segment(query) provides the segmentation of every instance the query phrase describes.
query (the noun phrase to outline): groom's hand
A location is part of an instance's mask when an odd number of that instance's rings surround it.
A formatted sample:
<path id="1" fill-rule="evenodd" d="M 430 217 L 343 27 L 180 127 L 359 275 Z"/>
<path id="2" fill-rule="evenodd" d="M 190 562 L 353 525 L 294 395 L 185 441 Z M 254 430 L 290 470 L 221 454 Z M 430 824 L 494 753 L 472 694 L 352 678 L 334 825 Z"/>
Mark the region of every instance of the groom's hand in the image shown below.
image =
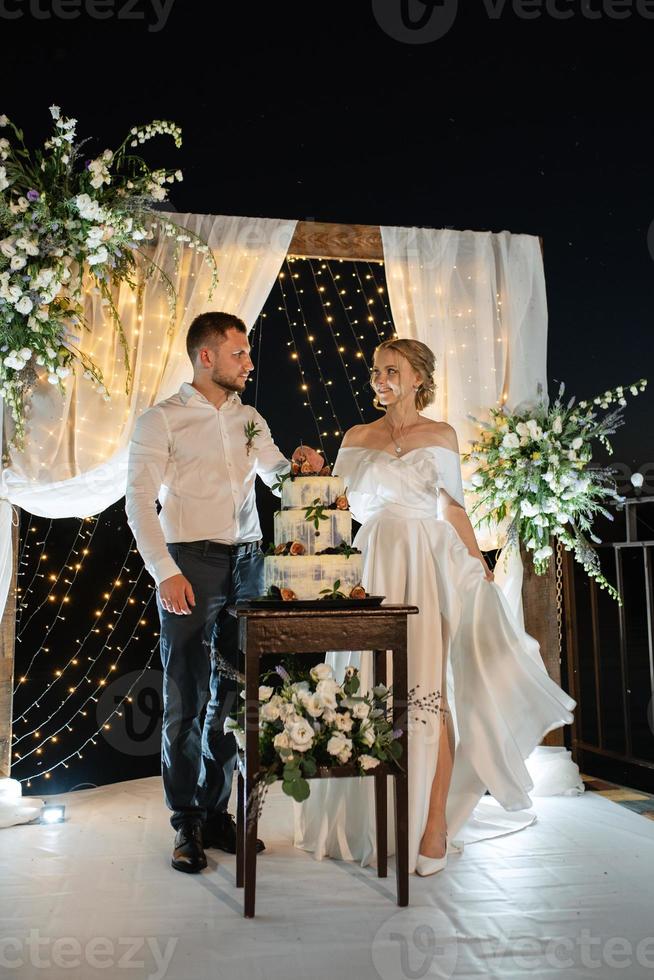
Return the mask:
<path id="1" fill-rule="evenodd" d="M 167 578 L 160 583 L 159 590 L 160 601 L 164 609 L 179 615 L 186 615 L 191 614 L 192 610 L 189 605 L 195 606 L 195 599 L 191 583 L 180 573 Z"/>

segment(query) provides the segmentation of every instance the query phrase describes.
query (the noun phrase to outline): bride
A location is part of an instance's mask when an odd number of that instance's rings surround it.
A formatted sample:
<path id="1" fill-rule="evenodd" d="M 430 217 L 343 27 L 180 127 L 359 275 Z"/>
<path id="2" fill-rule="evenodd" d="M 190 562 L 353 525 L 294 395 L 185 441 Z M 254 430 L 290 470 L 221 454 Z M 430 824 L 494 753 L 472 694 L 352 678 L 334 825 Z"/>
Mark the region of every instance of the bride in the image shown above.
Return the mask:
<path id="1" fill-rule="evenodd" d="M 385 414 L 373 423 L 354 426 L 345 434 L 332 472 L 344 478 L 353 517 L 362 524 L 353 542 L 364 554 L 363 584 L 370 594 L 384 595 L 387 602 L 417 605 L 420 612 L 408 618 L 408 684 L 422 698 L 437 693 L 438 711 L 411 708 L 408 731 L 409 809 L 409 870 L 424 876 L 444 869 L 453 838 L 469 818 L 477 817 L 476 839 L 483 839 L 483 796 L 487 789 L 506 812 L 504 827 L 495 820 L 488 837 L 527 826 L 536 818 L 512 813 L 532 806 L 527 792 L 534 787 L 524 761 L 549 731 L 571 722 L 575 702 L 547 675 L 537 641 L 519 626 L 482 555 L 465 509 L 457 437 L 451 425 L 419 414 L 434 400 L 434 354 L 424 343 L 398 338 L 382 342 L 375 351 L 371 379 L 375 406 Z M 309 799 L 295 805 L 295 845 L 314 852 L 314 856 L 358 860 L 363 866 L 376 859 L 373 782 L 369 777 L 313 781 Z M 359 667 L 362 692 L 372 688 L 372 665 L 370 652 L 331 652 L 325 657 L 340 682 L 348 665 Z M 393 853 L 393 815 L 390 807 L 389 853 Z M 388 677 L 393 675 L 389 656 Z"/>

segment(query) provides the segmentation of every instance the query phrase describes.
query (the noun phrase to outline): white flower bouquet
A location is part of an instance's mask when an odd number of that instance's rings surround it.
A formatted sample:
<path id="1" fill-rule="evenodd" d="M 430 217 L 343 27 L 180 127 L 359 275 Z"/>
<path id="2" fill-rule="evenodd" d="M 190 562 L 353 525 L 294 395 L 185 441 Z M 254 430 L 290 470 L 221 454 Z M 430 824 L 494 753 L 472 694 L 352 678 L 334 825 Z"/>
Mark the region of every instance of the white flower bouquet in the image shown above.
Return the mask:
<path id="1" fill-rule="evenodd" d="M 627 386 L 621 386 L 575 405 L 574 395 L 564 407 L 562 400 L 566 385 L 561 383 L 557 398 L 550 407 L 543 399 L 524 411 L 509 413 L 497 408 L 490 409 L 491 422 L 483 422 L 469 415 L 481 428 L 480 438 L 462 458 L 479 463 L 467 486 L 477 498 L 470 512 L 483 511 L 474 526 L 509 520 L 505 553 L 521 539 L 531 553 L 535 571 L 540 575 L 546 571 L 553 552 L 551 538 L 556 537 L 594 579 L 622 605 L 620 595 L 601 573 L 598 555 L 586 535 L 594 542 L 602 543 L 591 529 L 594 515 L 600 513 L 613 520 L 605 505 L 612 502 L 623 503 L 625 498 L 617 493 L 613 467 L 590 466 L 593 439 L 598 439 L 609 452 L 613 451 L 608 438 L 622 423 L 627 390 L 635 396 L 647 386 L 646 378 Z M 610 410 L 599 418 L 597 408 Z"/>
<path id="2" fill-rule="evenodd" d="M 0 394 L 10 409 L 16 427 L 11 444 L 20 449 L 24 446 L 25 402 L 41 368 L 48 381 L 65 393 L 64 380 L 77 362 L 105 400 L 110 397 L 98 366 L 76 346 L 79 328 L 89 329 L 83 316 L 83 283 L 99 290 L 116 327 L 124 353 L 127 394 L 131 391 L 132 377 L 126 339 L 110 288 L 123 281 L 134 287 L 156 272 L 166 285 L 173 316 L 176 296 L 170 276 L 154 263 L 143 247 L 157 230 L 179 242 L 178 249 L 187 246 L 201 251 L 212 271 L 212 289 L 218 277 L 215 262 L 206 242 L 156 213 L 155 206 L 166 199 L 169 185 L 182 180 L 181 170 L 152 169 L 133 150 L 161 133 L 172 137 L 177 148 L 181 145 L 181 132 L 175 124 L 161 120 L 133 129 L 117 150 L 106 149 L 94 159 L 85 159 L 84 143 L 76 140 L 76 120 L 62 115 L 59 106 L 50 106 L 54 131 L 41 150 L 30 151 L 25 145 L 23 134 L 5 114 L 0 120 L 0 176 Z"/>
<path id="3" fill-rule="evenodd" d="M 319 663 L 308 671 L 294 660 L 286 666 L 280 665 L 261 677 L 264 681 L 275 676 L 277 686 L 262 684 L 259 688 L 260 795 L 275 780 L 282 779 L 282 790 L 300 803 L 311 794 L 307 777 L 315 775 L 319 768 L 350 765 L 354 775 L 374 770 L 381 762 L 400 766 L 402 729 L 394 730 L 387 716 L 393 689 L 380 684 L 365 696 L 359 694 L 360 681 L 356 667 L 348 667 L 342 685 L 334 679 L 332 669 L 327 663 Z M 244 707 L 235 716 L 226 718 L 224 730 L 233 733 L 240 749 L 245 748 Z"/>

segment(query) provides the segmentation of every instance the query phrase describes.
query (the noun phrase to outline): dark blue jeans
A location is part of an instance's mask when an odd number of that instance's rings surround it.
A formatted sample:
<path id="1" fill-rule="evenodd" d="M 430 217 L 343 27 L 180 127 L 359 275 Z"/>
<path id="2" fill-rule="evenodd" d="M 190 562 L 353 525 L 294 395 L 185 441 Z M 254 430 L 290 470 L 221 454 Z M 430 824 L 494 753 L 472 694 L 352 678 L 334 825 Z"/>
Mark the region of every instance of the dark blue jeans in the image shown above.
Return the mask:
<path id="1" fill-rule="evenodd" d="M 166 806 L 172 811 L 170 822 L 176 830 L 185 819 L 201 822 L 226 808 L 230 796 L 237 751 L 234 735 L 223 731 L 224 720 L 234 707 L 236 696 L 236 683 L 217 672 L 212 646 L 229 662 L 243 671 L 238 655 L 236 618 L 227 612 L 228 606 L 241 599 L 251 598 L 263 593 L 263 553 L 260 548 L 239 555 L 215 552 L 208 541 L 167 544 L 169 552 L 193 588 L 196 603 L 189 616 L 169 612 L 162 607 L 158 589 L 156 595 L 161 626 L 160 645 L 163 675 L 162 773 Z M 206 703 L 206 714 L 202 727 L 199 718 Z"/>

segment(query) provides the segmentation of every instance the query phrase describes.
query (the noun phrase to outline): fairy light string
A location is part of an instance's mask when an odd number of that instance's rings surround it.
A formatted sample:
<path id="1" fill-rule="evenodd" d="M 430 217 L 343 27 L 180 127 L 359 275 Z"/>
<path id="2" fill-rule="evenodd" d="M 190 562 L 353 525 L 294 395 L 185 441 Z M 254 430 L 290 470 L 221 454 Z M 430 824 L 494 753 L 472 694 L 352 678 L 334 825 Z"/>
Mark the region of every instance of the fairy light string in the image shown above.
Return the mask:
<path id="1" fill-rule="evenodd" d="M 326 396 L 325 400 L 325 404 L 329 406 L 332 416 L 337 427 L 334 436 L 340 435 L 342 431 L 342 427 L 337 415 L 329 390 L 333 381 L 325 379 L 320 362 L 318 358 L 318 353 L 322 353 L 322 350 L 317 351 L 315 347 L 315 335 L 310 331 L 303 308 L 300 301 L 300 294 L 295 283 L 295 277 L 291 273 L 291 283 L 295 292 L 298 311 L 301 317 L 308 345 L 314 361 L 320 381 L 324 387 Z M 329 434 L 323 432 L 322 435 L 325 436 Z"/>
<path id="2" fill-rule="evenodd" d="M 116 619 L 116 623 L 110 623 L 107 628 L 109 632 L 102 646 L 95 657 L 87 656 L 90 665 L 74 686 L 68 688 L 68 694 L 44 721 L 34 729 L 21 735 L 14 740 L 14 746 L 39 729 L 45 727 L 65 706 L 72 699 L 84 680 L 88 680 L 90 670 L 94 668 L 105 650 L 112 651 L 112 646 L 108 646 L 108 639 L 116 630 L 116 626 L 128 606 L 134 604 L 134 594 L 144 572 L 143 566 L 133 582 L 132 588 L 124 601 L 122 609 L 113 611 L 112 619 Z M 99 623 L 110 600 L 106 600 L 103 609 L 97 613 L 93 625 L 82 640 L 76 640 L 80 645 L 64 667 L 56 669 L 54 680 L 49 682 L 41 698 L 47 694 L 51 694 L 54 688 L 61 682 L 66 682 L 66 671 L 73 666 L 78 666 L 81 657 L 87 640 L 94 634 L 100 633 Z M 23 720 L 27 723 L 26 716 L 37 702 L 33 702 L 16 720 Z M 139 625 L 147 625 L 142 619 Z"/>

